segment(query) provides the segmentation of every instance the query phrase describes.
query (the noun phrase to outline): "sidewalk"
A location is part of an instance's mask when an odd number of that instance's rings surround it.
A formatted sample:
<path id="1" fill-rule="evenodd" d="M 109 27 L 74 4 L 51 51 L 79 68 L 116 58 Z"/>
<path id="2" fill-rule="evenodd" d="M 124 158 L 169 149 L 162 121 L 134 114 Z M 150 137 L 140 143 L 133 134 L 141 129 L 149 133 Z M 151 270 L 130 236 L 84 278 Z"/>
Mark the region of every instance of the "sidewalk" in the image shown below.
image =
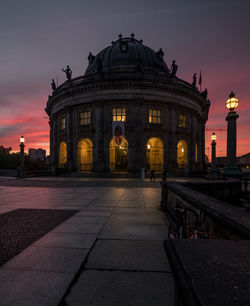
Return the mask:
<path id="1" fill-rule="evenodd" d="M 76 213 L 40 239 L 35 242 L 5 264 L 0 269 L 0 280 L 1 284 L 0 301 L 1 305 L 65 305 L 94 305 L 174 305 L 174 279 L 164 249 L 163 241 L 167 238 L 168 230 L 168 221 L 165 215 L 159 210 L 160 194 L 159 182 L 148 182 L 147 188 L 141 187 L 137 180 L 126 180 L 125 187 L 121 187 L 124 181 L 110 180 L 111 187 L 101 180 L 91 180 L 91 186 L 81 187 L 66 187 L 68 181 L 56 181 L 57 187 L 61 184 L 65 188 L 44 187 L 34 187 L 35 180 L 27 179 L 18 181 L 10 180 L 12 186 L 0 185 L 0 214 L 19 208 L 70 210 L 77 210 Z M 25 188 L 18 186 L 20 181 L 26 182 Z M 79 179 L 71 184 L 80 183 Z M 54 183 L 45 180 L 46 184 Z"/>

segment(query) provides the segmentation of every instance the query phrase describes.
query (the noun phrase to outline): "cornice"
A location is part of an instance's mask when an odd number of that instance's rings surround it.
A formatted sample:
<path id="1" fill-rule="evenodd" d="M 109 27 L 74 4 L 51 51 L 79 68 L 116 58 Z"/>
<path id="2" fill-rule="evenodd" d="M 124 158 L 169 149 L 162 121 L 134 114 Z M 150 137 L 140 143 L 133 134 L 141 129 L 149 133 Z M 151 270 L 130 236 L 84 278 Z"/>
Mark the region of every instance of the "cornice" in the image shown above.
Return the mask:
<path id="1" fill-rule="evenodd" d="M 81 82 L 80 82 L 79 78 L 73 80 L 72 85 L 73 86 L 69 86 L 67 82 L 58 87 L 54 94 L 50 96 L 47 102 L 46 112 L 50 113 L 51 109 L 56 103 L 65 98 L 70 97 L 74 98 L 83 94 L 91 92 L 107 90 L 126 89 L 155 89 L 166 92 L 176 94 L 183 97 L 190 98 L 198 103 L 201 107 L 205 106 L 205 101 L 198 90 L 194 88 L 188 83 L 179 79 L 174 79 L 173 81 L 167 80 L 159 80 L 155 81 L 147 80 L 104 80 L 87 83 Z"/>

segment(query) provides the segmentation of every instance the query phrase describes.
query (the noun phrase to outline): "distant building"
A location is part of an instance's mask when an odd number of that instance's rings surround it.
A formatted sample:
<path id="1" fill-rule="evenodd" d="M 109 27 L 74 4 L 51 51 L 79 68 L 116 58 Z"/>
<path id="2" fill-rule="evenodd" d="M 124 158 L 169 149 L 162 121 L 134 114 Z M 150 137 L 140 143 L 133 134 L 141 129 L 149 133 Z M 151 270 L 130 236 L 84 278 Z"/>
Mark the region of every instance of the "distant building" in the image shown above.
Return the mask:
<path id="1" fill-rule="evenodd" d="M 36 149 L 31 148 L 28 150 L 28 154 L 31 158 L 36 159 L 40 159 L 44 160 L 46 157 L 46 150 L 40 148 Z"/>
<path id="2" fill-rule="evenodd" d="M 10 154 L 10 151 L 13 149 L 11 147 L 7 148 L 6 148 L 1 145 L 0 148 L 0 155 L 6 154 Z"/>
<path id="3" fill-rule="evenodd" d="M 250 165 L 250 153 L 247 153 L 247 154 L 237 157 L 236 158 L 236 163 L 238 166 L 245 167 L 249 167 Z M 216 157 L 216 162 L 217 166 L 225 166 L 227 163 L 227 157 L 225 156 L 221 157 Z"/>
<path id="4" fill-rule="evenodd" d="M 241 156 L 240 159 L 240 165 L 244 167 L 244 166 L 248 168 L 250 167 L 250 153 L 248 153 L 246 154 Z"/>

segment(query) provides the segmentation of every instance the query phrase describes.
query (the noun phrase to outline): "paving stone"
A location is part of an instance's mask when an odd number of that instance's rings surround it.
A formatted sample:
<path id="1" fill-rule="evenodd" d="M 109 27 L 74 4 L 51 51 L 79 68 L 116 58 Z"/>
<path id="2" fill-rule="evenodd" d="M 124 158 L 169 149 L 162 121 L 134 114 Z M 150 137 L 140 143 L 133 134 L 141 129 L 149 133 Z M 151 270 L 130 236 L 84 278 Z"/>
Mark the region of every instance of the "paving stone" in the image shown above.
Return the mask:
<path id="1" fill-rule="evenodd" d="M 138 207 L 139 205 L 139 203 L 135 201 L 121 200 L 120 202 L 119 200 L 118 207 Z"/>
<path id="2" fill-rule="evenodd" d="M 107 305 L 111 306 L 116 305 L 122 306 L 133 305 L 153 305 L 158 306 L 162 305 L 167 306 L 174 306 L 174 281 L 172 276 L 167 273 L 141 272 L 102 271 L 87 271 L 89 270 L 83 272 L 81 276 L 69 295 L 66 300 L 68 306 L 93 305 Z"/>
<path id="3" fill-rule="evenodd" d="M 129 207 L 116 207 L 112 212 L 112 214 L 145 214 L 145 213 L 156 214 L 162 215 L 162 212 L 159 211 L 155 208 L 143 208 L 139 207 L 135 208 Z"/>
<path id="4" fill-rule="evenodd" d="M 120 222 L 133 223 L 140 224 L 138 223 L 149 224 L 168 224 L 169 221 L 168 220 L 165 215 L 151 214 L 134 214 L 136 215 L 130 214 L 112 214 L 111 218 L 110 216 L 110 221 Z"/>
<path id="5" fill-rule="evenodd" d="M 109 217 L 111 214 L 111 212 L 95 211 L 82 211 L 77 215 L 82 216 L 97 217 Z"/>
<path id="6" fill-rule="evenodd" d="M 165 225 L 157 224 L 135 224 L 123 222 L 108 222 L 104 227 L 100 236 L 98 237 L 105 239 L 126 239 L 149 240 L 163 240 L 167 239 L 168 231 L 168 227 Z"/>
<path id="7" fill-rule="evenodd" d="M 98 234 L 101 230 L 103 226 L 103 224 L 84 223 L 74 223 L 76 224 L 70 223 L 64 223 L 54 229 L 52 232 L 72 233 L 79 233 L 94 234 Z"/>
<path id="8" fill-rule="evenodd" d="M 56 272 L 72 273 L 76 273 L 85 259 L 88 253 L 88 249 L 82 249 L 58 248 L 36 247 L 31 246 L 13 258 L 2 267 L 3 269 L 20 270 Z"/>
<path id="9" fill-rule="evenodd" d="M 72 248 L 83 248 L 90 249 L 93 244 L 96 238 L 95 234 L 63 233 L 53 233 L 51 232 L 33 244 L 33 246 L 50 247 Z"/>
<path id="10" fill-rule="evenodd" d="M 171 271 L 167 257 L 164 248 L 163 241 L 143 241 L 135 240 L 137 241 L 127 240 L 98 240 L 90 254 L 88 260 L 86 264 L 86 268 L 101 269 L 127 270 L 156 271 Z"/>
<path id="11" fill-rule="evenodd" d="M 93 206 L 108 207 L 113 207 L 117 205 L 118 201 L 116 200 L 107 200 L 100 199 L 96 200 L 93 204 Z"/>
<path id="12" fill-rule="evenodd" d="M 76 213 L 73 217 L 69 218 L 64 224 L 72 223 L 89 224 L 103 224 L 105 223 L 107 219 L 104 217 L 89 217 L 78 215 L 78 213 Z"/>
<path id="13" fill-rule="evenodd" d="M 58 305 L 62 297 L 73 278 L 74 274 L 70 273 L 41 272 L 39 271 L 22 271 L 14 270 L 0 269 L 0 284 L 1 282 L 0 300 L 1 306 L 7 306 L 11 305 L 20 306 L 46 306 L 50 306 Z"/>

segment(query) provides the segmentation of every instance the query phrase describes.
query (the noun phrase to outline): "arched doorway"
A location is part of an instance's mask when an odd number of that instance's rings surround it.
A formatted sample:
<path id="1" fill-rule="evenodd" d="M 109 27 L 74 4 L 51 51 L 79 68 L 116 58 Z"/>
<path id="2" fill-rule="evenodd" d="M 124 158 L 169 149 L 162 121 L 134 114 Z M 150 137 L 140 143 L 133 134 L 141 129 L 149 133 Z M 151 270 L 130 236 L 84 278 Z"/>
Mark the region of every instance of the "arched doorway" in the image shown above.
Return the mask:
<path id="1" fill-rule="evenodd" d="M 114 146 L 113 138 L 110 142 L 110 171 L 113 172 L 115 171 L 120 172 L 127 172 L 128 168 L 128 143 L 125 138 L 124 139 L 123 143 L 119 146 Z"/>
<path id="2" fill-rule="evenodd" d="M 163 151 L 164 153 L 164 147 L 163 143 L 161 139 L 156 137 L 154 137 L 149 139 L 146 145 L 146 152 L 147 170 L 150 171 L 152 170 L 157 171 L 161 171 L 163 170 L 164 162 L 164 156 Z"/>
<path id="3" fill-rule="evenodd" d="M 67 146 L 65 142 L 64 141 L 60 143 L 59 148 L 59 166 L 60 168 L 64 168 L 64 167 L 67 162 Z"/>
<path id="4" fill-rule="evenodd" d="M 92 141 L 87 138 L 83 138 L 85 139 L 81 139 L 78 143 L 78 171 L 91 171 L 92 169 L 93 154 Z"/>
<path id="5" fill-rule="evenodd" d="M 186 168 L 188 163 L 188 149 L 187 142 L 184 140 L 180 140 L 177 145 L 177 159 L 178 167 L 181 168 Z"/>

